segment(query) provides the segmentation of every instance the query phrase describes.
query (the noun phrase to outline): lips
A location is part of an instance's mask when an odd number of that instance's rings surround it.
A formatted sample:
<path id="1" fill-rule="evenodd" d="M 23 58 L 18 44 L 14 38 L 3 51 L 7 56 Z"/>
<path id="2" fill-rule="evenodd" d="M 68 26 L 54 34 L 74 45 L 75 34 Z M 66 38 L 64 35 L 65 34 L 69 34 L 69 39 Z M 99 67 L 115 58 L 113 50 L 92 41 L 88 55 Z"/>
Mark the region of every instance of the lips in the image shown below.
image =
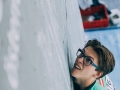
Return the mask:
<path id="1" fill-rule="evenodd" d="M 79 70 L 81 70 L 81 67 L 77 64 L 75 63 L 74 67 Z"/>

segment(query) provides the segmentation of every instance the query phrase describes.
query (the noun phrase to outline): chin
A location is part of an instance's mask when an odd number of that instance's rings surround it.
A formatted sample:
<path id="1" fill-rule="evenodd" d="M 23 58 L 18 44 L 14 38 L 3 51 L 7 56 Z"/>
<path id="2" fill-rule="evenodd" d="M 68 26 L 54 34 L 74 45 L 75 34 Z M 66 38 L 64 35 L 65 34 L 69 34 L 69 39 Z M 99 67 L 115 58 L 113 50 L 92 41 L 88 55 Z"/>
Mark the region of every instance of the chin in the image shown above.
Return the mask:
<path id="1" fill-rule="evenodd" d="M 78 75 L 78 73 L 76 69 L 74 67 L 71 72 L 71 74 L 73 77 L 77 77 Z"/>

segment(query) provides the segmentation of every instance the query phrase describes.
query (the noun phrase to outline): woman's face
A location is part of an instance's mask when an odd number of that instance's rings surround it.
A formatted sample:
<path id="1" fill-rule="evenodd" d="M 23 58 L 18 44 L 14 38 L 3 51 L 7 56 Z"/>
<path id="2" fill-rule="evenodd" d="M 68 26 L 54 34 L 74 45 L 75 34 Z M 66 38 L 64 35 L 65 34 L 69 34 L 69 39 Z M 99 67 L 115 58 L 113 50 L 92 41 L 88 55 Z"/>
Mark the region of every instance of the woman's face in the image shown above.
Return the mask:
<path id="1" fill-rule="evenodd" d="M 90 64 L 91 65 L 87 66 L 83 63 L 83 57 L 79 58 L 76 58 L 76 60 L 73 68 L 71 74 L 73 77 L 80 79 L 85 79 L 83 78 L 87 79 L 88 77 L 88 79 L 92 77 L 97 74 L 97 71 L 95 71 L 96 68 Z M 94 51 L 92 47 L 88 46 L 90 47 L 86 47 L 84 51 L 85 55 L 88 56 L 92 57 L 92 59 L 93 63 L 97 65 L 98 67 L 98 56 L 95 51 Z"/>

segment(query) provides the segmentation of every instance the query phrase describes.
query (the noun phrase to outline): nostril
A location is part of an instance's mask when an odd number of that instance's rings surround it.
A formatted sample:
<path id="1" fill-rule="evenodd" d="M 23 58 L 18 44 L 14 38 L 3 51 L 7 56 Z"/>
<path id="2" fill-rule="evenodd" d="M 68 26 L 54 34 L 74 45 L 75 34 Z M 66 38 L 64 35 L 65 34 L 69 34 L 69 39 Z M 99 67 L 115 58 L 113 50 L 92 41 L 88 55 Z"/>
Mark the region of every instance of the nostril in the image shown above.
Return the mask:
<path id="1" fill-rule="evenodd" d="M 78 63 L 82 63 L 83 65 L 83 58 L 79 58 L 78 61 Z"/>

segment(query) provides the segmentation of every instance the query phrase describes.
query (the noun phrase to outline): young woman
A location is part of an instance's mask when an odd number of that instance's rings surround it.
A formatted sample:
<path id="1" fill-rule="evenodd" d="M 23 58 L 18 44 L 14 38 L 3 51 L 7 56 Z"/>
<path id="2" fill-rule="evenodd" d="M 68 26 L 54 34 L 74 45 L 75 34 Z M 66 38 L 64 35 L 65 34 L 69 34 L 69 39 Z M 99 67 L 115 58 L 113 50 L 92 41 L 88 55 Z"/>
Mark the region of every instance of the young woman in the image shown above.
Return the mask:
<path id="1" fill-rule="evenodd" d="M 115 66 L 115 60 L 113 55 L 107 48 L 102 45 L 101 44 L 97 39 L 92 39 L 94 40 L 89 40 L 85 45 L 83 49 L 81 49 L 79 48 L 76 54 L 77 54 L 77 57 L 73 68 L 71 72 L 71 74 L 73 77 L 75 84 L 74 82 L 74 87 L 75 89 L 73 90 L 108 90 L 108 84 L 106 80 L 107 80 L 106 75 L 111 72 L 112 72 Z"/>

